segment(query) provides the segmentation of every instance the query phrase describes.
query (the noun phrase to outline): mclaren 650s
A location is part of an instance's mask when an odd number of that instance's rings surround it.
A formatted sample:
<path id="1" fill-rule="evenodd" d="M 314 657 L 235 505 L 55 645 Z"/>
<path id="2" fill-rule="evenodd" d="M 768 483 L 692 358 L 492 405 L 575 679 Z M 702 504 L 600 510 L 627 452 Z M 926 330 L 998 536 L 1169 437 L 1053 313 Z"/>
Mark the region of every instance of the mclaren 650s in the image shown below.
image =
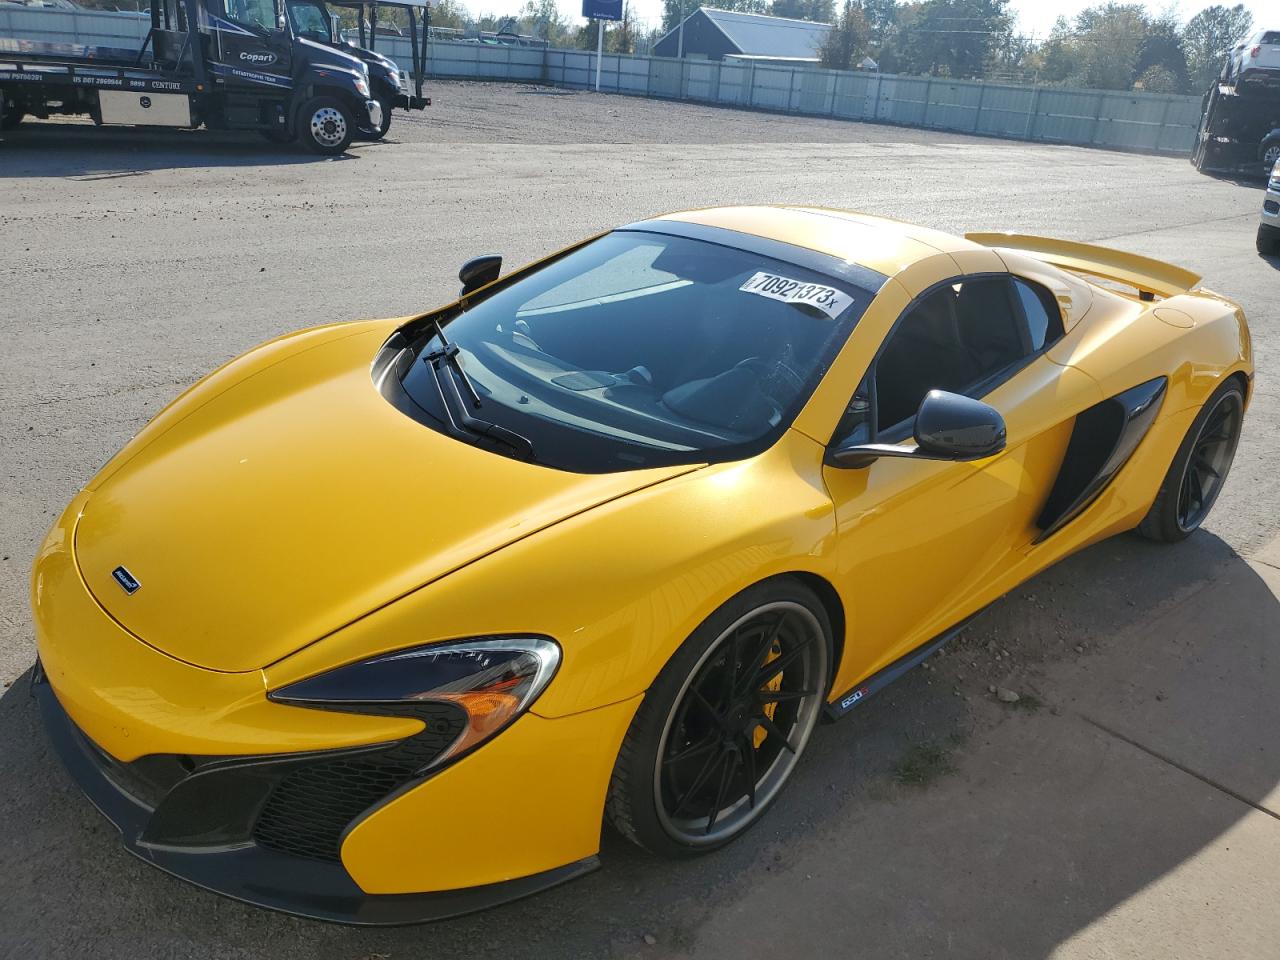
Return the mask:
<path id="1" fill-rule="evenodd" d="M 132 853 L 174 875 L 243 901 L 315 918 L 370 924 L 436 919 L 504 902 L 573 878 L 596 866 L 603 824 L 656 854 L 676 857 L 712 850 L 742 835 L 776 802 L 820 721 L 840 718 L 947 641 L 975 612 L 1063 556 L 1123 530 L 1177 542 L 1200 526 L 1227 478 L 1253 384 L 1251 345 L 1243 311 L 1180 267 L 1101 247 L 1014 234 L 953 235 L 870 216 L 816 208 L 738 207 L 673 214 L 622 226 L 503 276 L 496 255 L 467 262 L 458 300 L 416 317 L 331 324 L 280 337 L 231 361 L 179 396 L 99 471 L 56 522 L 36 558 L 32 590 L 39 659 L 32 681 L 56 752 Z"/>

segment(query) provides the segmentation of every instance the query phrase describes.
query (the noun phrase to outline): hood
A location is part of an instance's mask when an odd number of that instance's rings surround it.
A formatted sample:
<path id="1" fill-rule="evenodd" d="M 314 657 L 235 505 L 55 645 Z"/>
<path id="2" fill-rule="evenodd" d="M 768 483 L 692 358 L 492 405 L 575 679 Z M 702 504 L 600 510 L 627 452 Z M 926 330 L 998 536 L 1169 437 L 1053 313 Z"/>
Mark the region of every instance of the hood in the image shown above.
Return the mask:
<path id="1" fill-rule="evenodd" d="M 375 51 L 360 47 L 348 41 L 343 41 L 342 45 L 345 51 L 352 53 L 367 64 L 376 64 L 387 70 L 399 70 L 397 63 L 389 58 Z"/>
<path id="2" fill-rule="evenodd" d="M 305 38 L 300 37 L 295 40 L 305 52 L 307 62 L 315 66 L 326 66 L 350 70 L 362 76 L 367 76 L 367 68 L 363 60 L 348 52 Z"/>
<path id="3" fill-rule="evenodd" d="M 573 474 L 508 459 L 453 439 L 402 415 L 381 396 L 370 378 L 370 363 L 388 330 L 383 328 L 322 343 L 253 372 L 209 399 L 189 394 L 191 411 L 94 484 L 75 529 L 75 552 L 83 578 L 96 599 L 117 622 L 148 644 L 197 667 L 234 672 L 262 668 L 434 579 L 568 517 L 694 468 L 685 466 L 603 475 Z"/>

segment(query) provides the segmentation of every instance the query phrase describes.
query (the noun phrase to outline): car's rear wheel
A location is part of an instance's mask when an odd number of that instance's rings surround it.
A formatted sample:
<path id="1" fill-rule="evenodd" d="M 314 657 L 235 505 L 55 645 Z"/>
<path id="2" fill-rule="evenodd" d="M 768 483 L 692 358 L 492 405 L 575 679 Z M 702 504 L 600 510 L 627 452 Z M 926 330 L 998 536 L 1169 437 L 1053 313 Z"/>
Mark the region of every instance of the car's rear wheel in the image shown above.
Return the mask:
<path id="1" fill-rule="evenodd" d="M 1138 527 L 1138 533 L 1150 539 L 1165 542 L 1177 542 L 1186 538 L 1203 523 L 1216 501 L 1231 467 L 1239 439 L 1244 407 L 1244 392 L 1234 377 L 1215 392 L 1194 420 L 1176 454 L 1150 510 Z"/>
<path id="2" fill-rule="evenodd" d="M 758 584 L 726 603 L 694 631 L 660 673 L 636 714 L 619 755 L 608 794 L 607 815 L 621 833 L 644 848 L 665 856 L 685 856 L 722 847 L 758 821 L 792 774 L 820 714 L 829 683 L 832 649 L 830 620 L 817 596 L 799 581 L 784 576 Z"/>
<path id="3" fill-rule="evenodd" d="M 1264 174 L 1269 173 L 1274 167 L 1277 161 L 1280 160 L 1280 140 L 1267 145 L 1262 154 L 1263 170 Z"/>

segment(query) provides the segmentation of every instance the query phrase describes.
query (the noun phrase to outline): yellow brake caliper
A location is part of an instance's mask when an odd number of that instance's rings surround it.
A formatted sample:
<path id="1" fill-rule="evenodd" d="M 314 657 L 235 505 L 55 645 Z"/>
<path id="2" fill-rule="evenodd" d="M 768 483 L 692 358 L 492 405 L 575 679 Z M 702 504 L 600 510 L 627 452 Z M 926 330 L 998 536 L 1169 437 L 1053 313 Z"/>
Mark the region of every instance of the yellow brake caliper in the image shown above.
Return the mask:
<path id="1" fill-rule="evenodd" d="M 763 726 L 757 725 L 753 733 L 753 748 L 758 749 L 768 736 L 768 732 Z M 769 680 L 763 689 L 773 692 L 777 691 L 781 688 L 782 680 L 782 671 Z M 777 707 L 777 702 L 765 704 L 763 711 L 770 721 L 774 720 Z M 781 654 L 780 646 L 775 642 L 766 660 L 765 665 L 777 659 Z"/>

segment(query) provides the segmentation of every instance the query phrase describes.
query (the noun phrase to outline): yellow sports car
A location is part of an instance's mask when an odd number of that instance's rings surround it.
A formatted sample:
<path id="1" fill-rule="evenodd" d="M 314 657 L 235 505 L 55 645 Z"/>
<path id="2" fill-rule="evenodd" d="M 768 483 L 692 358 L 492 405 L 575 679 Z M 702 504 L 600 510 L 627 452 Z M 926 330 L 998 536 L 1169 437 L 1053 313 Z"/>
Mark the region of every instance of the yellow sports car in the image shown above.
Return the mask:
<path id="1" fill-rule="evenodd" d="M 211 890 L 295 914 L 364 924 L 439 918 L 517 898 L 593 869 L 605 821 L 653 853 L 678 856 L 720 847 L 758 821 L 788 781 L 820 718 L 836 719 L 935 650 L 979 609 L 1063 556 L 1122 530 L 1177 542 L 1201 524 L 1226 480 L 1252 387 L 1251 343 L 1242 309 L 1175 266 L 1095 246 L 1009 234 L 953 235 L 860 214 L 796 207 L 737 207 L 673 214 L 620 227 L 500 278 L 500 257 L 468 261 L 459 300 L 415 318 L 333 324 L 281 337 L 230 362 L 176 399 L 97 474 L 54 525 L 35 562 L 32 592 L 39 656 L 34 682 L 50 736 L 72 775 L 141 859 Z"/>

